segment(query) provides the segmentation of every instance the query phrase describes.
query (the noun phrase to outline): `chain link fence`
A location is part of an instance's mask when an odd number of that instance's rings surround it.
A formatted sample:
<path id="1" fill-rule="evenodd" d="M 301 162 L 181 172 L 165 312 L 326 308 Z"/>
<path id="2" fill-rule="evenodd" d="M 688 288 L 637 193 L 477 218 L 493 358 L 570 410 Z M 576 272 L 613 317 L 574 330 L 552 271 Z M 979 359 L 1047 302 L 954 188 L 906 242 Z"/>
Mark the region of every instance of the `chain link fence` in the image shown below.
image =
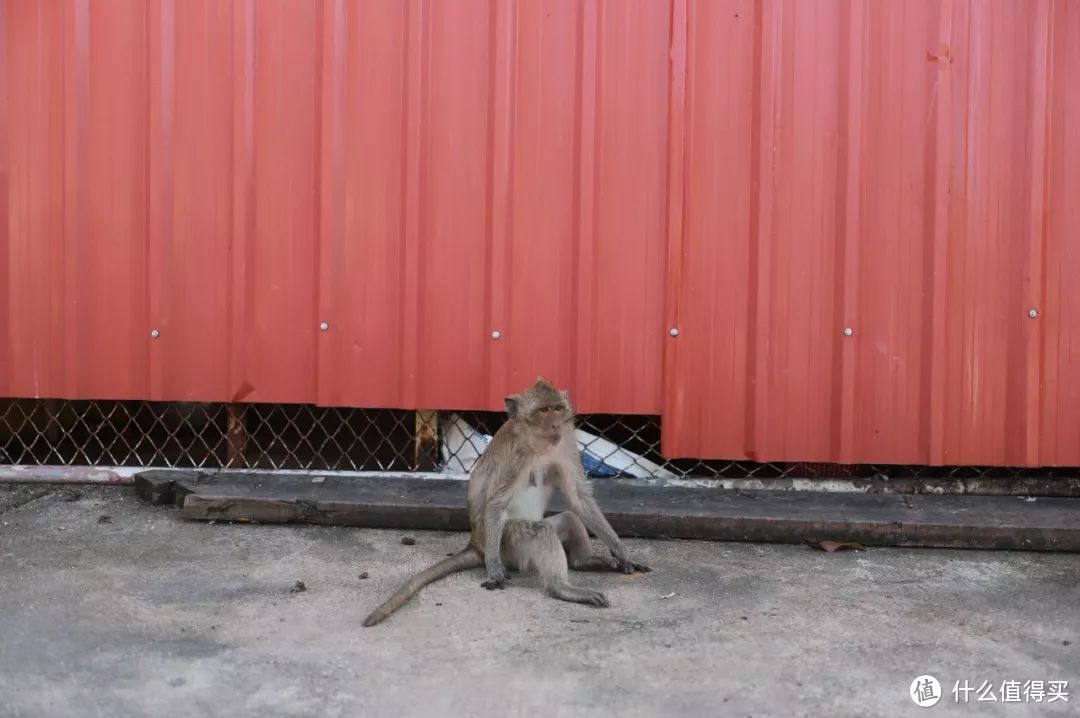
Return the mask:
<path id="1" fill-rule="evenodd" d="M 139 401 L 0 400 L 0 463 L 23 464 L 145 466 L 149 467 L 404 471 L 416 468 L 415 452 L 410 451 L 414 435 L 413 411 L 322 408 L 305 405 L 185 403 L 162 403 Z"/>
<path id="2" fill-rule="evenodd" d="M 0 464 L 196 468 L 234 468 L 324 471 L 419 471 L 468 472 L 505 416 L 495 412 L 417 412 L 400 410 L 318 407 L 310 405 L 190 403 L 0 399 Z M 970 466 L 950 467 L 855 465 L 734 461 L 667 460 L 660 454 L 661 428 L 659 416 L 588 415 L 579 417 L 578 441 L 586 471 L 593 477 L 769 479 L 811 478 L 969 479 L 1078 477 L 1078 469 L 1026 469 Z"/>

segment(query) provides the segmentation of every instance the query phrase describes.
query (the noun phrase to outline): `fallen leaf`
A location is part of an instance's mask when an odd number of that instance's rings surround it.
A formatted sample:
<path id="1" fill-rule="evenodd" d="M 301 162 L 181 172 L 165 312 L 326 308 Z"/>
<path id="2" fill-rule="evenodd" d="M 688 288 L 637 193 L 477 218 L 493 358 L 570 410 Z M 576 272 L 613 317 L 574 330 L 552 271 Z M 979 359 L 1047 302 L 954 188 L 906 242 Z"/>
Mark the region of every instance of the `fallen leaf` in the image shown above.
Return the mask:
<path id="1" fill-rule="evenodd" d="M 841 550 L 853 550 L 860 551 L 865 550 L 865 546 L 859 543 L 853 542 L 839 542 L 831 540 L 814 541 L 806 540 L 806 542 L 809 547 L 831 553 Z"/>
<path id="2" fill-rule="evenodd" d="M 404 545 L 415 545 L 416 541 L 415 537 L 409 536 L 403 536 L 401 539 L 401 543 Z"/>

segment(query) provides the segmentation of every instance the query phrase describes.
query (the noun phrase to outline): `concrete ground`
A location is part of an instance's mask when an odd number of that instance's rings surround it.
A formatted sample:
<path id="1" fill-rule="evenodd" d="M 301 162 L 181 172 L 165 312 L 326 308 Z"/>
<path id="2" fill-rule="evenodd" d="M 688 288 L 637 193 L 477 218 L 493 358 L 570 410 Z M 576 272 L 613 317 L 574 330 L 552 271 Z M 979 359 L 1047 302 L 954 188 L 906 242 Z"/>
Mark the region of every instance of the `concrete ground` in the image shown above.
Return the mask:
<path id="1" fill-rule="evenodd" d="M 607 610 L 562 603 L 543 596 L 531 578 L 515 576 L 507 592 L 483 591 L 479 570 L 434 583 L 386 623 L 365 630 L 361 620 L 408 575 L 464 545 L 463 534 L 298 526 L 212 525 L 181 520 L 175 509 L 146 506 L 127 488 L 70 489 L 0 486 L 0 716 L 152 716 L 261 715 L 364 716 L 702 716 L 885 716 L 922 714 L 907 694 L 913 678 L 928 673 L 938 678 L 946 695 L 929 711 L 960 715 L 1076 715 L 1080 699 L 1080 555 L 884 549 L 826 554 L 801 546 L 630 540 L 631 552 L 655 568 L 647 575 L 578 574 L 581 584 L 604 589 L 612 604 Z M 989 680 L 998 698 L 1003 680 L 1068 680 L 1069 702 L 1010 704 L 953 700 L 952 686 L 966 680 L 974 688 Z M 407 532 L 417 539 L 411 547 L 399 540 Z M 290 592 L 300 580 L 307 590 Z"/>

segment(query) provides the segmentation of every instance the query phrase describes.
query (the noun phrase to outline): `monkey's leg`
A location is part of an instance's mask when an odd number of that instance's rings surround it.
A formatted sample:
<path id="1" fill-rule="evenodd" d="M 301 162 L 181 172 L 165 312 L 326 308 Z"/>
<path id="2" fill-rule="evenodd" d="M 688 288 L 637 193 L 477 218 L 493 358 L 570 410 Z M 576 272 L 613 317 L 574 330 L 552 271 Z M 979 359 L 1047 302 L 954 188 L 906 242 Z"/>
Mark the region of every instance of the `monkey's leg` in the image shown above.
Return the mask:
<path id="1" fill-rule="evenodd" d="M 591 486 L 585 478 L 579 461 L 559 467 L 554 467 L 549 476 L 562 493 L 571 512 L 581 519 L 585 526 L 603 542 L 619 565 L 621 571 L 628 574 L 637 571 L 651 571 L 647 566 L 631 561 L 623 544 L 606 519 L 593 497 Z"/>
<path id="2" fill-rule="evenodd" d="M 609 605 L 606 597 L 598 591 L 581 587 L 572 586 L 568 581 L 568 570 L 567 557 L 555 526 L 547 521 L 533 522 L 514 520 L 505 524 L 503 545 L 506 549 L 505 563 L 523 572 L 533 570 L 537 572 L 546 591 L 556 599 L 605 607 Z"/>
<path id="3" fill-rule="evenodd" d="M 550 523 L 555 529 L 568 557 L 570 568 L 577 571 L 620 571 L 619 563 L 612 557 L 594 554 L 587 530 L 584 524 L 576 514 L 568 511 L 544 519 L 544 523 Z"/>

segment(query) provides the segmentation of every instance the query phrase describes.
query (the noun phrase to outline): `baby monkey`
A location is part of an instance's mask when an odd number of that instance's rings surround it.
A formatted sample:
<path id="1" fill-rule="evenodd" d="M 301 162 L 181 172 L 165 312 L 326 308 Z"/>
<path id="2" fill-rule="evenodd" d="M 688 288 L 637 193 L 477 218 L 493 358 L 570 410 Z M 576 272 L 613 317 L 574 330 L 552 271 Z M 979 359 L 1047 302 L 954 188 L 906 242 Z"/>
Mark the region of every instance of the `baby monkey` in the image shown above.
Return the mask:
<path id="1" fill-rule="evenodd" d="M 503 589 L 507 583 L 506 569 L 537 572 L 547 593 L 561 600 L 606 607 L 609 600 L 600 592 L 568 583 L 568 568 L 584 571 L 650 572 L 650 567 L 631 561 L 623 545 L 597 505 L 584 474 L 575 439 L 574 413 L 566 392 L 558 389 L 541 376 L 535 384 L 520 394 L 509 396 L 505 401 L 508 418 L 477 461 L 469 479 L 467 495 L 471 532 L 469 544 L 456 554 L 415 575 L 365 619 L 364 626 L 376 625 L 393 613 L 424 586 L 453 573 L 486 566 L 487 579 L 480 585 L 488 590 Z M 569 510 L 545 519 L 545 512 L 555 488 L 561 491 Z M 589 536 L 589 529 L 605 544 L 612 556 L 593 554 Z"/>

